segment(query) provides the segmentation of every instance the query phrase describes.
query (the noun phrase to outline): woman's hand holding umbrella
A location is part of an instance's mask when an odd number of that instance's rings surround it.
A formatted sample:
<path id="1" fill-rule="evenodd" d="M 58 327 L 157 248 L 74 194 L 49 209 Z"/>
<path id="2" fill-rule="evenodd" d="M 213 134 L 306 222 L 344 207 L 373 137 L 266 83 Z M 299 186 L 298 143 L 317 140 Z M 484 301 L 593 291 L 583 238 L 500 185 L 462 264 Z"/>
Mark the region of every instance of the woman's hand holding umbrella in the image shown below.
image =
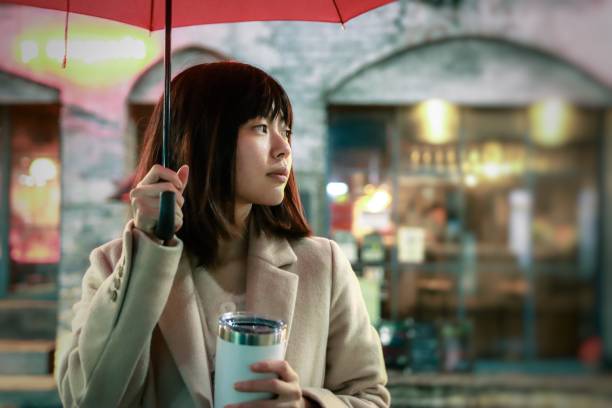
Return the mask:
<path id="1" fill-rule="evenodd" d="M 167 191 L 171 191 L 175 193 L 176 200 L 175 204 L 174 233 L 182 227 L 183 221 L 182 207 L 184 203 L 183 193 L 187 184 L 189 172 L 189 167 L 184 165 L 176 172 L 157 164 L 155 164 L 135 188 L 130 191 L 130 201 L 133 212 L 135 227 L 146 233 L 149 237 L 157 242 L 160 241 L 155 234 L 155 228 L 159 217 L 160 197 L 162 192 Z"/>

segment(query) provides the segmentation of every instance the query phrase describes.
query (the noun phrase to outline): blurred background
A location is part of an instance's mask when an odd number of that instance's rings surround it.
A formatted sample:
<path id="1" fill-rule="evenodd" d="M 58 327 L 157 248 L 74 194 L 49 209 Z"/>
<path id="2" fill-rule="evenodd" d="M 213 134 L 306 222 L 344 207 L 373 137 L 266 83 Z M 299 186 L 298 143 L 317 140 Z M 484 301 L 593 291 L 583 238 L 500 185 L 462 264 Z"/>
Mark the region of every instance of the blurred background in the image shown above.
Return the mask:
<path id="1" fill-rule="evenodd" d="M 612 407 L 612 257 L 609 250 L 612 229 L 612 0 L 401 0 L 353 19 L 343 27 L 326 23 L 268 22 L 221 24 L 173 30 L 173 72 L 198 63 L 233 59 L 256 65 L 273 75 L 286 89 L 295 108 L 294 143 L 295 169 L 307 217 L 316 233 L 337 240 L 358 274 L 371 319 L 380 332 L 395 407 L 492 406 Z M 53 371 L 69 339 L 72 304 L 80 298 L 80 283 L 92 249 L 118 236 L 129 217 L 127 196 L 149 116 L 162 91 L 162 35 L 104 20 L 70 15 L 66 69 L 61 67 L 64 54 L 64 14 L 17 6 L 0 5 L 0 266 L 0 407 L 59 407 Z"/>

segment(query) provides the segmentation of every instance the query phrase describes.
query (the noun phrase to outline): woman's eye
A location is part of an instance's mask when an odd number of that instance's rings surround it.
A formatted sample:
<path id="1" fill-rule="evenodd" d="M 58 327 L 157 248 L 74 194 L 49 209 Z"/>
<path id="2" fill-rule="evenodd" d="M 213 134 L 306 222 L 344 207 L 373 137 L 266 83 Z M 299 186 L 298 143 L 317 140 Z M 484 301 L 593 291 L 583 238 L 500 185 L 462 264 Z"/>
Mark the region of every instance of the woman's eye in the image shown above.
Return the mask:
<path id="1" fill-rule="evenodd" d="M 289 139 L 292 133 L 293 132 L 289 129 L 285 129 L 283 132 L 284 137 L 288 139 Z"/>
<path id="2" fill-rule="evenodd" d="M 254 129 L 259 132 L 267 133 L 267 125 L 263 124 L 258 125 L 254 126 Z"/>

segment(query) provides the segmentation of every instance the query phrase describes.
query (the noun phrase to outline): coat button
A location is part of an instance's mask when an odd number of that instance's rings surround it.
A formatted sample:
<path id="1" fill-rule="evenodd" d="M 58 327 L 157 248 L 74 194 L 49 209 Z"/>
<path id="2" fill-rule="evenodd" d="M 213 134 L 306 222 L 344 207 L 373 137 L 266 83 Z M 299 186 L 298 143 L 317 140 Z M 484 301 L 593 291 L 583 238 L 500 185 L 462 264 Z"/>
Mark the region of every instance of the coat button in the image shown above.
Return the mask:
<path id="1" fill-rule="evenodd" d="M 118 292 L 115 290 L 114 289 L 111 293 L 111 299 L 114 303 L 116 301 L 118 296 Z"/>
<path id="2" fill-rule="evenodd" d="M 123 277 L 123 273 L 124 269 L 122 263 L 120 266 L 119 264 L 118 271 L 118 275 L 120 278 Z"/>
<path id="3" fill-rule="evenodd" d="M 115 278 L 114 281 L 114 285 L 115 289 L 119 289 L 120 287 L 121 280 L 119 278 Z"/>

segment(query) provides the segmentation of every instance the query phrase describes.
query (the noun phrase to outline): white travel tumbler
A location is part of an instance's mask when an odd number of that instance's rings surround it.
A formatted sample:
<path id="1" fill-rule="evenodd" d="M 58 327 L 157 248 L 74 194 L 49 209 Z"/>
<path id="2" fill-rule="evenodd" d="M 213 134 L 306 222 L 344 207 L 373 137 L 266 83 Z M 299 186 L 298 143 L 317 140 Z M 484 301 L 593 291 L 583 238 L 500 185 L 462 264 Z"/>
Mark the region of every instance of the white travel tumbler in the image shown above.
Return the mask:
<path id="1" fill-rule="evenodd" d="M 218 322 L 218 332 L 215 361 L 214 408 L 223 408 L 225 405 L 263 399 L 270 399 L 275 398 L 273 394 L 261 392 L 242 392 L 235 390 L 234 384 L 238 382 L 258 379 L 275 378 L 275 373 L 255 373 L 250 369 L 250 365 L 263 360 L 284 360 L 287 336 L 287 325 L 284 321 L 272 319 L 264 316 L 245 312 L 230 312 L 220 316 Z"/>

